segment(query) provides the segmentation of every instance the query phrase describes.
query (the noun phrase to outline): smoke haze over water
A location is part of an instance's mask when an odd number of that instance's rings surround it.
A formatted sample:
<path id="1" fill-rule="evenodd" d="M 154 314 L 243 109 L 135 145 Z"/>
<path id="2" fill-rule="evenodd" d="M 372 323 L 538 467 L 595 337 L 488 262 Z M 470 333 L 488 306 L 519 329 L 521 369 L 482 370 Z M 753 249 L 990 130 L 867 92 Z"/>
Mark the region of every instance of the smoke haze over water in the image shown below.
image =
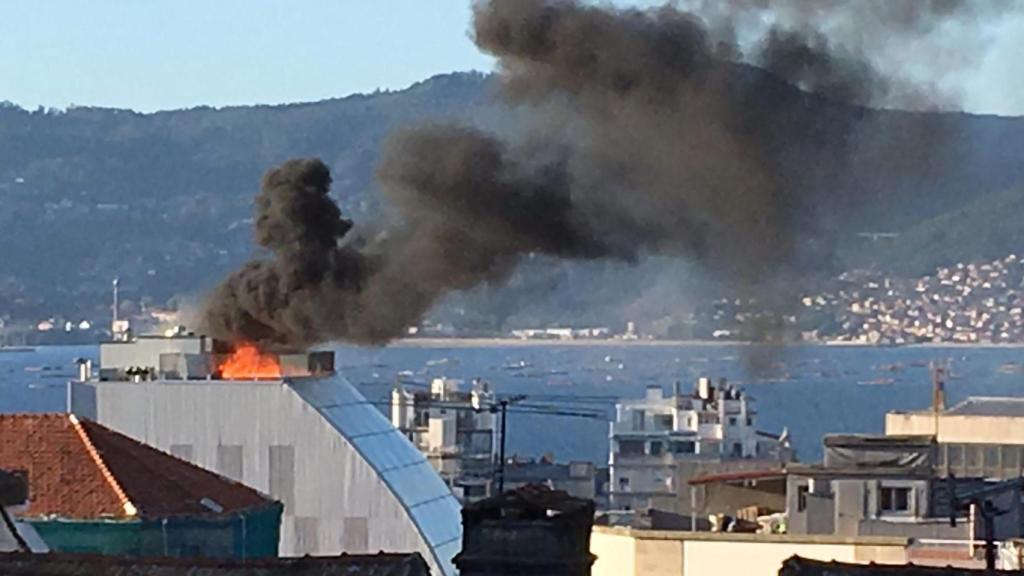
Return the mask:
<path id="1" fill-rule="evenodd" d="M 696 3 L 694 14 L 670 7 L 647 10 L 619 10 L 568 0 L 495 0 L 475 4 L 474 38 L 481 49 L 497 57 L 502 95 L 510 105 L 533 109 L 538 120 L 521 141 L 509 142 L 472 128 L 450 125 L 414 126 L 391 135 L 376 173 L 386 209 L 371 234 L 356 239 L 329 195 L 330 174 L 319 160 L 293 160 L 267 174 L 257 200 L 256 239 L 272 256 L 251 262 L 224 281 L 207 302 L 204 327 L 214 336 L 270 346 L 301 347 L 332 340 L 379 344 L 400 336 L 448 292 L 503 281 L 525 255 L 537 253 L 572 259 L 608 258 L 631 261 L 653 254 L 696 261 L 718 280 L 783 311 L 783 302 L 792 298 L 781 281 L 826 264 L 816 235 L 821 216 L 852 204 L 829 181 L 850 168 L 849 157 L 865 155 L 908 173 L 932 173 L 944 141 L 942 131 L 893 137 L 861 131 L 854 116 L 833 113 L 841 104 L 931 107 L 935 92 L 875 53 L 869 38 L 875 36 L 908 46 L 946 24 L 989 17 L 1003 9 L 952 0 L 878 2 L 870 17 L 842 2 L 742 0 Z M 918 155 L 895 154 L 910 138 Z M 769 321 L 761 331 L 770 340 L 777 326 Z M 786 82 L 816 95 L 795 95 Z"/>

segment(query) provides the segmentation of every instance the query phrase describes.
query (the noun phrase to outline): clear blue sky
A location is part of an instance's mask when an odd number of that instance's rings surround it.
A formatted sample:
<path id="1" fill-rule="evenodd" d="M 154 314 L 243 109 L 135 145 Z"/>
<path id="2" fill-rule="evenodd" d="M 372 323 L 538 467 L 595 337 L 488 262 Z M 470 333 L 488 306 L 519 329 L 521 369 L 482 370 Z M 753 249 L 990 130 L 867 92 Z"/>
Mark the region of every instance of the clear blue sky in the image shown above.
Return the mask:
<path id="1" fill-rule="evenodd" d="M 476 50 L 468 36 L 470 0 L 5 0 L 0 3 L 0 98 L 30 108 L 42 106 L 63 108 L 71 104 L 123 107 L 146 111 L 193 106 L 309 101 L 384 88 L 401 88 L 435 74 L 457 70 L 489 70 L 492 62 Z M 968 109 L 1023 113 L 1024 73 L 1019 73 L 1016 56 L 979 67 L 972 78 L 966 79 Z M 1024 51 L 1024 34 L 1009 34 L 1014 54 Z M 656 0 L 618 0 L 615 4 L 652 5 Z M 1007 82 L 1012 82 L 1013 96 L 1008 99 Z"/>

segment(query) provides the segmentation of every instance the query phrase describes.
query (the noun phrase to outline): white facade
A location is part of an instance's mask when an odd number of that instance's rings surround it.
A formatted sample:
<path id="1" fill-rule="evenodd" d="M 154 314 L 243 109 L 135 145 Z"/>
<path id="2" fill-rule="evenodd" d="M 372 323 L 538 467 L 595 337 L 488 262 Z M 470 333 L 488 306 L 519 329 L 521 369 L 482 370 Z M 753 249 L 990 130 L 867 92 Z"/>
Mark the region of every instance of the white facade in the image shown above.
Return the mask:
<path id="1" fill-rule="evenodd" d="M 430 564 L 432 573 L 454 575 L 451 559 L 461 546 L 461 521 L 459 504 L 420 452 L 345 379 L 333 375 L 256 381 L 211 379 L 207 380 L 101 381 L 73 383 L 69 392 L 69 410 L 208 469 L 213 470 L 273 496 L 285 504 L 279 551 L 285 556 L 418 551 Z"/>
<path id="2" fill-rule="evenodd" d="M 430 390 L 414 393 L 399 385 L 392 392 L 391 421 L 423 454 L 459 499 L 472 501 L 488 495 L 493 474 L 497 443 L 496 416 L 491 409 L 495 404 L 495 396 L 488 382 L 475 380 L 468 392 L 462 392 L 460 380 L 437 378 L 431 382 Z"/>
<path id="3" fill-rule="evenodd" d="M 785 440 L 757 431 L 751 397 L 721 381 L 716 387 L 706 378 L 700 378 L 693 394 L 683 394 L 677 384 L 672 395 L 666 396 L 660 386 L 649 387 L 644 398 L 623 400 L 616 404 L 615 420 L 610 424 L 609 444 L 610 494 L 612 508 L 635 509 L 646 507 L 651 498 L 676 494 L 680 488 L 677 470 L 681 462 L 744 460 L 762 459 L 775 461 L 789 458 L 788 445 Z"/>

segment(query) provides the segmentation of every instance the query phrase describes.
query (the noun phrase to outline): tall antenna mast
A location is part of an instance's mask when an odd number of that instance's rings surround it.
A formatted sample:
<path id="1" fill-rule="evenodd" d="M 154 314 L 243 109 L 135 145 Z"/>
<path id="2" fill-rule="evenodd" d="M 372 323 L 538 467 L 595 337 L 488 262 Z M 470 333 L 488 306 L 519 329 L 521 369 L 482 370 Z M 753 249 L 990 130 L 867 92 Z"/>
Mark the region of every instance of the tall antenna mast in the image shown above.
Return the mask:
<path id="1" fill-rule="evenodd" d="M 121 280 L 115 276 L 114 279 L 114 318 L 111 327 L 117 326 L 118 322 L 118 287 L 121 286 Z"/>

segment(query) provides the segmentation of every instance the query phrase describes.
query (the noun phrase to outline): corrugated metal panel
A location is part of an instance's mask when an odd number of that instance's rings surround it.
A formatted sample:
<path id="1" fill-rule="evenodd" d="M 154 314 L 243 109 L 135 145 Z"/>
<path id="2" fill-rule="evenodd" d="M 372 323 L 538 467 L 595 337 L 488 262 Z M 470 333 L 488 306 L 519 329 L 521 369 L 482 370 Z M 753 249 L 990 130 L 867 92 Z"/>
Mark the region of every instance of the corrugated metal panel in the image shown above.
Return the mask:
<path id="1" fill-rule="evenodd" d="M 375 408 L 349 382 L 339 383 L 340 378 L 326 382 L 314 380 L 295 380 L 289 384 L 298 395 L 321 413 L 327 421 L 355 446 L 367 463 L 383 477 L 401 504 L 407 511 L 433 550 L 437 561 L 446 574 L 452 575 L 456 573 L 451 560 L 461 547 L 461 517 L 459 504 L 449 489 L 419 451 Z"/>

